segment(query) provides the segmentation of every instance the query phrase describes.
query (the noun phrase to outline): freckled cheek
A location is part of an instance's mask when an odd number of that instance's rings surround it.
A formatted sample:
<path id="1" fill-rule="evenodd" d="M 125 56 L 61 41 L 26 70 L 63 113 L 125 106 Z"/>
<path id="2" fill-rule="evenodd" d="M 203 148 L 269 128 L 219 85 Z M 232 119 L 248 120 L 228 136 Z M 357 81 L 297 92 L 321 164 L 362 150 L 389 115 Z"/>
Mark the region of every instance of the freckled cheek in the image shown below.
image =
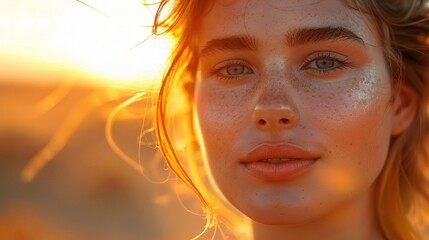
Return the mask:
<path id="1" fill-rule="evenodd" d="M 244 127 L 244 119 L 250 115 L 245 111 L 246 107 L 237 94 L 231 94 L 217 93 L 214 91 L 201 91 L 196 95 L 195 102 L 195 106 L 201 133 L 208 151 L 213 150 L 212 146 L 219 145 L 230 147 L 236 141 L 240 131 Z"/>
<path id="2" fill-rule="evenodd" d="M 390 136 L 389 99 L 389 91 L 381 92 L 366 92 L 366 94 L 358 87 L 352 88 L 348 85 L 336 87 L 332 86 L 328 89 L 335 89 L 335 91 L 321 91 L 306 98 L 308 106 L 311 106 L 311 111 L 307 116 L 320 132 L 323 137 L 323 145 L 326 149 L 324 157 L 330 162 L 329 168 L 325 168 L 321 173 L 320 179 L 324 182 L 324 185 L 329 187 L 338 192 L 349 192 L 359 188 L 372 182 L 379 173 L 385 161 L 388 149 Z"/>
<path id="3" fill-rule="evenodd" d="M 344 143 L 354 144 L 363 146 L 373 141 L 371 140 L 379 141 L 389 137 L 388 116 L 388 110 L 390 106 L 390 82 L 386 79 L 379 78 L 374 74 L 367 74 L 371 71 L 363 71 L 357 76 L 345 78 L 339 81 L 323 82 L 311 82 L 307 84 L 306 91 L 301 91 L 300 102 L 307 119 L 329 138 L 333 138 L 339 144 Z"/>
<path id="4" fill-rule="evenodd" d="M 387 120 L 386 116 L 388 108 L 388 96 L 382 97 L 370 95 L 364 98 L 355 97 L 353 91 L 341 90 L 332 93 L 324 93 L 306 99 L 308 106 L 311 106 L 310 120 L 328 135 L 335 135 L 338 137 L 343 137 L 347 140 L 356 143 L 364 139 L 369 132 L 376 133 L 383 130 L 383 123 Z"/>
<path id="5" fill-rule="evenodd" d="M 334 127 L 340 124 L 358 124 L 364 120 L 358 120 L 379 111 L 385 111 L 390 98 L 390 84 L 385 80 L 377 78 L 373 76 L 369 76 L 365 73 L 351 78 L 346 78 L 340 81 L 324 82 L 311 82 L 305 86 L 305 91 L 301 91 L 300 99 L 304 108 L 311 109 L 311 115 L 316 116 L 319 122 L 323 122 Z"/>

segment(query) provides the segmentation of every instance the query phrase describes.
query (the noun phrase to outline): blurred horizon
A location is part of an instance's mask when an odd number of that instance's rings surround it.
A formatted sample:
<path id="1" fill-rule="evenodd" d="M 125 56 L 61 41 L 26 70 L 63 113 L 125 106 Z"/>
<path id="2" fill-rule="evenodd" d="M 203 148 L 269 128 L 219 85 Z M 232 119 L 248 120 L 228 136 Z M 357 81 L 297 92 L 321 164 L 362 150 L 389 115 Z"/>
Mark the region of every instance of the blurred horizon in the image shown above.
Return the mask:
<path id="1" fill-rule="evenodd" d="M 170 174 L 156 149 L 139 145 L 143 121 L 147 119 L 145 128 L 150 128 L 149 103 L 142 99 L 120 111 L 111 131 L 119 147 L 147 170 L 148 179 L 121 159 L 108 143 L 105 133 L 107 119 L 117 106 L 148 88 L 156 86 L 163 63 L 170 50 L 171 41 L 167 38 L 150 39 L 151 10 L 142 5 L 139 0 L 89 0 L 83 3 L 75 0 L 0 0 L 0 64 L 0 239 L 16 240 L 39 239 L 91 240 L 96 239 L 119 240 L 156 239 L 190 239 L 202 232 L 205 222 L 202 212 L 202 207 L 192 195 L 185 194 L 179 199 L 176 193 L 184 191 L 182 185 Z M 26 166 L 43 149 L 52 142 L 58 141 L 58 151 L 47 151 L 54 156 L 46 162 L 31 182 L 25 183 L 21 175 Z M 163 180 L 169 180 L 164 184 L 154 184 Z"/>
<path id="2" fill-rule="evenodd" d="M 12 70 L 21 75 L 28 74 L 33 71 L 63 71 L 74 74 L 81 73 L 91 74 L 95 77 L 90 84 L 106 84 L 102 81 L 109 83 L 141 84 L 147 81 L 152 81 L 159 75 L 162 65 L 169 53 L 171 42 L 168 37 L 158 38 L 151 37 L 151 29 L 154 7 L 145 6 L 138 0 L 125 0 L 121 1 L 109 0 L 89 0 L 85 1 L 69 0 L 40 0 L 36 2 L 21 0 L 0 0 L 0 9 L 8 9 L 0 15 L 0 58 L 2 65 L 2 73 Z M 44 83 L 45 79 L 36 79 L 38 83 Z M 80 82 L 79 78 L 73 80 Z"/>

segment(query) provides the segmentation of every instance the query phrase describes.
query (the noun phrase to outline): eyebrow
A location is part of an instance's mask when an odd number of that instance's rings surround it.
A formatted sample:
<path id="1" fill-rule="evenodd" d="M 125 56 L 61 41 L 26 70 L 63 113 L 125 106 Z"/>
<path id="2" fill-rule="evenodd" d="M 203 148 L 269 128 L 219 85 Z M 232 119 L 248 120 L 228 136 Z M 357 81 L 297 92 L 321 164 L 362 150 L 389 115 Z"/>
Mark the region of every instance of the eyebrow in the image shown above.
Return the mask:
<path id="1" fill-rule="evenodd" d="M 342 27 L 323 27 L 319 28 L 302 28 L 294 30 L 288 33 L 285 38 L 285 43 L 290 46 L 302 45 L 307 43 L 331 40 L 348 40 L 355 41 L 359 43 L 364 45 L 365 43 L 361 37 L 360 37 L 352 31 L 346 28 Z"/>
<path id="2" fill-rule="evenodd" d="M 218 51 L 239 50 L 246 50 L 253 51 L 257 50 L 257 42 L 255 38 L 245 35 L 241 35 L 243 36 L 234 36 L 223 38 L 216 39 L 208 41 L 203 48 L 200 53 L 201 56 L 209 55 L 214 52 Z"/>
<path id="3" fill-rule="evenodd" d="M 320 27 L 316 28 L 299 28 L 286 33 L 284 41 L 286 45 L 291 46 L 303 45 L 308 43 L 332 40 L 345 40 L 354 41 L 364 45 L 366 45 L 362 38 L 349 29 L 342 27 Z M 232 36 L 210 40 L 204 46 L 200 52 L 200 56 L 206 56 L 218 51 L 230 51 L 241 50 L 256 51 L 258 47 L 257 41 L 255 38 L 248 35 L 240 35 L 238 36 Z"/>

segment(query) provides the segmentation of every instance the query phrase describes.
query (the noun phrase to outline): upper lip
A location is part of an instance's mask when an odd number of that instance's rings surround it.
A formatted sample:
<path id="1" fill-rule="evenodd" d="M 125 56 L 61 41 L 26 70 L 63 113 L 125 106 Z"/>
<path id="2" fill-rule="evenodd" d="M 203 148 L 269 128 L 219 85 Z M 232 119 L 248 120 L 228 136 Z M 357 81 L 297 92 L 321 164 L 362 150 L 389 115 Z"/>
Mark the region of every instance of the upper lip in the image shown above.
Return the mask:
<path id="1" fill-rule="evenodd" d="M 286 159 L 309 160 L 316 160 L 320 158 L 318 155 L 299 146 L 293 144 L 285 143 L 274 144 L 270 143 L 266 143 L 259 145 L 254 148 L 249 152 L 246 155 L 241 161 L 243 163 L 247 163 L 261 161 L 268 159 L 277 159 L 282 158 Z"/>

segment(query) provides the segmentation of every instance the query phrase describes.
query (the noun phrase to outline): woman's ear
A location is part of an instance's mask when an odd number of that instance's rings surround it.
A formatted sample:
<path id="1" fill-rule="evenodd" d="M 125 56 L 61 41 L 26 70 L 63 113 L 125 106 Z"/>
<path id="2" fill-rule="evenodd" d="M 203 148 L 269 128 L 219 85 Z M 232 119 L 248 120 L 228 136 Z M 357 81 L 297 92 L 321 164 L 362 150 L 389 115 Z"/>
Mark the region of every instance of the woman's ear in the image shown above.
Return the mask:
<path id="1" fill-rule="evenodd" d="M 417 106 L 417 95 L 413 88 L 406 84 L 402 84 L 400 87 L 396 97 L 395 97 L 393 105 L 393 117 L 391 133 L 392 136 L 396 136 L 399 135 L 407 129 L 410 125 L 414 118 L 416 114 Z"/>

